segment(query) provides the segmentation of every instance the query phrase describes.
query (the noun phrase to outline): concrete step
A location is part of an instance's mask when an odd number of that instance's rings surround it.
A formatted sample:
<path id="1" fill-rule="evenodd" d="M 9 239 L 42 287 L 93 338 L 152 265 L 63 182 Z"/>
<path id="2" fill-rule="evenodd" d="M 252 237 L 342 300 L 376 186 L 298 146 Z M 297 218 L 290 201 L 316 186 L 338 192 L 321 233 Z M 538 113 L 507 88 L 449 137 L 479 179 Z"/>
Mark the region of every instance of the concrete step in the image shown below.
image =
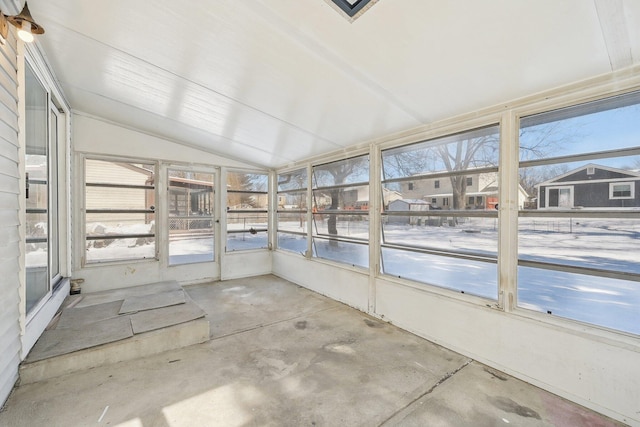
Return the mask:
<path id="1" fill-rule="evenodd" d="M 20 368 L 20 383 L 25 384 L 37 382 L 74 372 L 144 357 L 204 342 L 210 338 L 210 328 L 204 312 L 183 290 L 177 283 L 163 283 L 83 296 L 70 296 L 61 312 L 39 339 Z"/>
<path id="2" fill-rule="evenodd" d="M 140 334 L 121 340 L 29 363 L 23 363 L 20 368 L 20 384 L 34 383 L 74 372 L 139 358 L 201 343 L 209 340 L 209 323 L 206 319 L 202 318 L 196 320 Z"/>

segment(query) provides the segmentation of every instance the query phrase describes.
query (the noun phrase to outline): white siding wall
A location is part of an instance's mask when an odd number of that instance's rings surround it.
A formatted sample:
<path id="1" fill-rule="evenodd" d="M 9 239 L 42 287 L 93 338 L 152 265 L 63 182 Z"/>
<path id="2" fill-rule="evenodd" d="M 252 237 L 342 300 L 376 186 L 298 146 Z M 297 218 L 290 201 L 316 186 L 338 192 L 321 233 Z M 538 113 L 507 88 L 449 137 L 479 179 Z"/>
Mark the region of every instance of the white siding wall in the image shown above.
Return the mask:
<path id="1" fill-rule="evenodd" d="M 19 276 L 20 266 L 19 209 L 19 169 L 17 83 L 17 43 L 12 31 L 5 46 L 0 46 L 0 273 L 3 277 L 0 281 L 0 350 L 0 406 L 4 403 L 17 379 L 21 345 L 19 320 L 20 316 Z"/>

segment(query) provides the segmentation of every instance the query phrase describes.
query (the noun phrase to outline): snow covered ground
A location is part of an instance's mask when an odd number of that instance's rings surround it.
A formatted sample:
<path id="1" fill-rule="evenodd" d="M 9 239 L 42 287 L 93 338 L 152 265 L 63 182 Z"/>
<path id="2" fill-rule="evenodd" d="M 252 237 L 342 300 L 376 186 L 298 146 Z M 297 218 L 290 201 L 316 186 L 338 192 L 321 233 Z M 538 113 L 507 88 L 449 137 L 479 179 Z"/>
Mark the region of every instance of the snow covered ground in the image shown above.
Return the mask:
<path id="1" fill-rule="evenodd" d="M 640 274 L 640 220 L 543 218 L 520 218 L 519 229 L 519 255 L 520 259 Z M 599 325 L 640 335 L 640 282 L 616 279 L 520 266 L 518 270 L 518 299 L 520 307 Z M 387 248 L 383 248 L 382 263 L 384 273 L 492 299 L 497 300 L 497 265 L 493 262 L 487 262 Z M 390 244 L 416 246 L 437 250 L 475 254 L 495 259 L 497 255 L 497 220 L 493 218 L 470 218 L 453 227 L 400 224 L 384 224 L 384 241 Z M 103 247 L 88 247 L 87 258 L 105 260 L 133 257 L 155 257 L 154 242 L 145 242 L 138 239 L 121 239 Z M 316 239 L 313 246 L 315 256 L 364 267 L 368 266 L 368 245 L 340 242 L 336 246 L 326 240 Z M 173 238 L 170 244 L 170 264 L 213 260 L 213 238 L 188 237 L 183 239 Z M 253 234 L 247 232 L 228 234 L 227 251 L 267 248 L 267 235 L 264 231 Z M 339 235 L 355 238 L 368 238 L 368 221 L 338 222 Z M 278 244 L 280 248 L 303 254 L 308 247 L 304 236 L 279 233 Z M 297 223 L 283 225 L 286 230 L 306 230 L 306 225 Z M 28 253 L 28 257 L 41 257 L 47 252 L 40 251 Z M 320 232 L 326 232 L 326 224 L 318 224 Z"/>
<path id="2" fill-rule="evenodd" d="M 194 263 L 205 262 L 210 262 L 214 260 L 214 234 L 207 235 L 187 236 L 171 236 L 169 243 L 169 264 L 174 265 Z"/>

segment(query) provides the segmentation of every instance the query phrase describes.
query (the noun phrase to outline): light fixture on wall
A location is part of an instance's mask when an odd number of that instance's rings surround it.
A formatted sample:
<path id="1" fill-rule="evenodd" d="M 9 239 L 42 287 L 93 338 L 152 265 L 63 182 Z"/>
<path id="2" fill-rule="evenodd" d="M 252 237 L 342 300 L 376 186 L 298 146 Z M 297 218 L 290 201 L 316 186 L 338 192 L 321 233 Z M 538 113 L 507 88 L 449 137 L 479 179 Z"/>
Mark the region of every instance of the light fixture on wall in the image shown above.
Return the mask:
<path id="1" fill-rule="evenodd" d="M 42 34 L 45 32 L 43 27 L 36 23 L 30 13 L 26 0 L 22 11 L 17 15 L 13 16 L 5 15 L 0 11 L 0 33 L 1 41 L 4 43 L 8 34 L 8 27 L 7 23 L 10 23 L 18 28 L 18 36 L 24 41 L 29 43 L 34 41 L 34 34 Z"/>

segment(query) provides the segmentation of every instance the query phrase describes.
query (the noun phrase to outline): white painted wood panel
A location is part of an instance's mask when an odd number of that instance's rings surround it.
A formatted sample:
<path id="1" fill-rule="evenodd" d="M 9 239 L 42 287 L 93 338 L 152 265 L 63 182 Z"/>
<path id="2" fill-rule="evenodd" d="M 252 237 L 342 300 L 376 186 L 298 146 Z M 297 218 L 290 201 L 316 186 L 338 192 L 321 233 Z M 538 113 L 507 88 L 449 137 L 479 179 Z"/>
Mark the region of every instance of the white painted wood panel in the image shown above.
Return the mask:
<path id="1" fill-rule="evenodd" d="M 79 152 L 153 160 L 160 160 L 178 162 L 186 162 L 192 164 L 226 166 L 243 168 L 252 167 L 250 163 L 230 159 L 178 144 L 174 141 L 160 138 L 151 134 L 142 132 L 85 115 L 75 114 L 73 118 L 73 135 L 74 151 Z"/>
<path id="2" fill-rule="evenodd" d="M 273 273 L 288 280 L 301 285 L 321 294 L 332 298 L 363 311 L 368 311 L 369 285 L 369 279 L 368 270 L 361 272 L 324 261 L 308 260 L 300 255 L 276 250 L 273 255 Z"/>
<path id="3" fill-rule="evenodd" d="M 604 340 L 596 340 L 591 336 L 561 328 L 555 328 L 540 322 L 482 306 L 469 304 L 379 279 L 376 284 L 377 314 L 407 330 L 453 350 L 461 353 L 581 404 L 618 419 L 640 423 L 640 417 L 631 418 L 632 414 L 637 414 L 640 397 L 640 368 L 638 347 Z"/>
<path id="4" fill-rule="evenodd" d="M 276 167 L 366 142 L 399 131 L 482 108 L 610 71 L 612 49 L 631 53 L 633 64 L 638 63 L 640 17 L 636 0 L 621 0 L 625 19 L 613 23 L 619 34 L 629 34 L 628 40 L 612 43 L 605 38 L 606 12 L 585 0 L 518 2 L 506 0 L 443 2 L 416 0 L 378 2 L 351 24 L 324 1 L 257 0 L 176 3 L 168 0 L 85 2 L 78 0 L 35 1 L 30 10 L 48 32 L 40 40 L 74 108 L 229 157 L 243 156 L 264 167 Z"/>
<path id="5" fill-rule="evenodd" d="M 272 252 L 267 250 L 252 250 L 222 254 L 221 271 L 221 280 L 228 280 L 272 273 Z"/>

